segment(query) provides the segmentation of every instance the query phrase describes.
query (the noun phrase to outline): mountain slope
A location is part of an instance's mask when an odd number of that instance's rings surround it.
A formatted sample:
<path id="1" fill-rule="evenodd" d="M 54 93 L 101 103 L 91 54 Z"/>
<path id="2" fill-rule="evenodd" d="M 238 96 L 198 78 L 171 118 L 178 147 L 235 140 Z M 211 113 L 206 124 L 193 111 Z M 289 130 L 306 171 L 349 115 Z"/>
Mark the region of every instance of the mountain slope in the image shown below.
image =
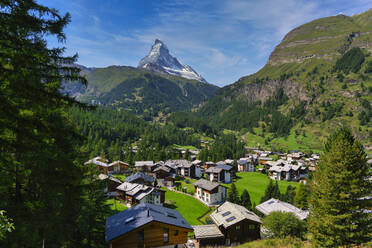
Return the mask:
<path id="1" fill-rule="evenodd" d="M 125 66 L 111 66 L 104 68 L 84 69 L 82 72 L 86 77 L 88 81 L 88 87 L 81 86 L 75 83 L 66 85 L 64 91 L 77 97 L 80 101 L 98 103 L 114 107 L 120 107 L 137 114 L 141 114 L 148 119 L 175 111 L 186 110 L 205 101 L 214 94 L 218 87 L 210 84 L 175 76 L 162 74 L 162 75 L 153 73 L 146 70 Z"/>
<path id="2" fill-rule="evenodd" d="M 193 79 L 202 82 L 207 82 L 204 78 L 189 66 L 184 64 L 170 54 L 168 48 L 163 42 L 158 39 L 156 39 L 154 44 L 151 49 L 148 55 L 143 58 L 138 64 L 138 68 L 142 68 L 150 71 L 156 73 L 174 75 L 183 77 L 189 79 Z"/>
<path id="3" fill-rule="evenodd" d="M 286 35 L 272 53 L 266 65 L 255 74 L 243 77 L 233 84 L 220 89 L 199 111 L 199 115 L 219 127 L 239 131 L 250 146 L 263 145 L 269 147 L 281 146 L 280 143 L 284 143 L 283 149 L 320 149 L 324 139 L 336 126 L 345 125 L 352 127 L 355 134 L 369 147 L 372 143 L 372 114 L 370 102 L 372 101 L 372 59 L 370 55 L 372 48 L 372 10 L 350 17 L 341 15 L 318 19 L 294 29 Z M 286 137 L 290 141 L 285 141 L 282 137 Z"/>

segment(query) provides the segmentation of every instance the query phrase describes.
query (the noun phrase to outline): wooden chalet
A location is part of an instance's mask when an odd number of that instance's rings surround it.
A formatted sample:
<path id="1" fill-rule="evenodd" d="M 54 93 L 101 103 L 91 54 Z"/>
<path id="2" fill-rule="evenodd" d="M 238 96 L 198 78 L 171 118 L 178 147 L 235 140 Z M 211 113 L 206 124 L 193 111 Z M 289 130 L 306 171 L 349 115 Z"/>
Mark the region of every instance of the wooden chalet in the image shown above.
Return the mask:
<path id="1" fill-rule="evenodd" d="M 125 182 L 141 184 L 149 186 L 155 185 L 154 184 L 155 179 L 151 176 L 144 174 L 146 173 L 141 172 L 137 172 L 137 173 L 131 175 L 127 177 L 126 176 Z"/>
<path id="2" fill-rule="evenodd" d="M 154 170 L 154 175 L 155 177 L 161 185 L 166 186 L 170 186 L 170 187 L 174 186 L 176 175 L 174 172 L 172 172 L 171 168 L 168 167 L 164 165 L 161 165 Z"/>
<path id="3" fill-rule="evenodd" d="M 257 215 L 252 212 L 247 210 L 245 207 L 235 204 L 229 202 L 225 202 L 225 203 L 218 207 L 210 216 L 214 223 L 219 229 L 224 236 L 224 241 L 225 245 L 237 244 L 249 241 L 260 239 L 260 233 L 261 219 Z"/>
<path id="4" fill-rule="evenodd" d="M 136 161 L 135 163 L 135 167 L 137 171 L 146 172 L 150 172 L 150 173 L 154 171 L 154 170 L 157 166 L 156 165 L 153 161 Z"/>
<path id="5" fill-rule="evenodd" d="M 113 162 L 108 165 L 108 173 L 123 173 L 128 172 L 129 168 L 129 164 L 118 160 Z"/>
<path id="6" fill-rule="evenodd" d="M 157 205 L 161 205 L 164 203 L 165 199 L 165 191 L 158 188 L 153 187 L 135 183 L 132 183 L 124 182 L 116 188 L 116 192 L 119 194 L 119 198 L 127 203 L 128 206 L 132 206 L 136 204 L 143 203 L 149 203 Z"/>
<path id="7" fill-rule="evenodd" d="M 231 181 L 231 179 L 233 167 L 228 165 L 222 164 L 218 164 L 217 166 L 213 167 L 211 167 L 205 171 L 206 174 L 210 181 L 214 182 L 223 183 L 230 183 Z"/>
<path id="8" fill-rule="evenodd" d="M 188 241 L 188 234 L 194 230 L 192 228 L 177 210 L 172 209 L 145 203 L 141 203 L 131 208 L 109 217 L 106 220 L 106 241 L 109 248 L 120 248 L 124 247 L 129 248 L 160 247 L 177 247 L 181 248 Z"/>
<path id="9" fill-rule="evenodd" d="M 89 164 L 93 164 L 96 165 L 100 173 L 103 174 L 107 175 L 123 173 L 129 170 L 129 164 L 126 163 L 121 161 L 116 161 L 109 164 L 109 161 L 106 159 L 100 157 L 96 157 L 84 163 L 85 165 Z"/>

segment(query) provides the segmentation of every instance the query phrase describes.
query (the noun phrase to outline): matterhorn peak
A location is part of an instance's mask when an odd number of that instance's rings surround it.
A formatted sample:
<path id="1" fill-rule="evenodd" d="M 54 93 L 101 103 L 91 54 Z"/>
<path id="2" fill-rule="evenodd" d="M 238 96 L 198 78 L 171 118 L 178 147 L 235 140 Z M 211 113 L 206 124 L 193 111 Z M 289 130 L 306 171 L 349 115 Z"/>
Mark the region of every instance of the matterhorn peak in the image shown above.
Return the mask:
<path id="1" fill-rule="evenodd" d="M 156 73 L 167 74 L 175 75 L 180 76 L 185 78 L 197 80 L 202 82 L 206 82 L 206 80 L 189 66 L 184 64 L 170 54 L 168 49 L 164 42 L 156 38 L 155 41 L 151 48 L 151 49 L 148 55 L 139 61 L 138 68 L 142 68 Z"/>

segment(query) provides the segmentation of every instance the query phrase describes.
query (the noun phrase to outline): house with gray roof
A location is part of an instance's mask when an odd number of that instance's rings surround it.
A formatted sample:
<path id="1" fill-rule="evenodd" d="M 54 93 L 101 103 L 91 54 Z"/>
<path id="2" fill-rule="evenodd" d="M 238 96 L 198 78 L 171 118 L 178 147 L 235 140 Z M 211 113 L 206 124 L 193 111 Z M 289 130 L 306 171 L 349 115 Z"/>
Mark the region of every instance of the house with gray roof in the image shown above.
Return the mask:
<path id="1" fill-rule="evenodd" d="M 277 199 L 272 198 L 256 206 L 256 209 L 265 215 L 269 215 L 272 212 L 276 211 L 287 212 L 291 212 L 301 220 L 302 220 L 306 219 L 309 213 L 309 211 L 305 211 L 296 207 L 293 205 L 289 203 L 281 201 Z"/>
<path id="2" fill-rule="evenodd" d="M 216 165 L 216 166 L 208 168 L 205 172 L 210 181 L 214 182 L 223 183 L 229 183 L 231 182 L 232 172 L 233 167 L 225 164 L 220 163 Z"/>
<path id="3" fill-rule="evenodd" d="M 250 157 L 242 158 L 241 158 L 237 161 L 238 167 L 238 171 L 241 172 L 254 172 L 255 170 L 255 161 L 251 155 Z"/>
<path id="4" fill-rule="evenodd" d="M 125 182 L 134 183 L 142 184 L 150 186 L 154 185 L 154 183 L 155 179 L 153 177 L 146 174 L 142 172 L 138 172 L 136 173 L 131 175 L 125 178 Z"/>
<path id="5" fill-rule="evenodd" d="M 195 237 L 201 245 L 231 245 L 258 239 L 260 238 L 260 232 L 261 220 L 259 216 L 248 210 L 244 207 L 230 202 L 225 202 L 214 211 L 210 216 L 214 224 L 210 225 L 194 226 L 193 225 Z M 222 241 L 220 234 L 224 237 Z"/>
<path id="6" fill-rule="evenodd" d="M 153 171 L 156 167 L 157 165 L 152 161 L 135 161 L 135 169 L 136 167 L 137 171 L 148 172 L 153 172 Z"/>
<path id="7" fill-rule="evenodd" d="M 141 184 L 125 182 L 116 187 L 116 191 L 119 195 L 119 197 L 126 202 L 128 207 L 136 204 L 143 203 L 149 203 L 157 205 L 163 205 L 165 198 L 165 191 L 158 188 L 153 187 Z"/>
<path id="8" fill-rule="evenodd" d="M 195 198 L 196 198 L 201 201 L 205 204 L 209 206 L 217 205 L 226 201 L 227 194 L 227 190 L 226 187 L 214 182 L 209 181 L 204 179 L 199 179 L 198 181 L 194 182 L 195 192 Z"/>
<path id="9" fill-rule="evenodd" d="M 106 221 L 106 227 L 105 238 L 106 242 L 110 248 L 132 247 L 176 247 L 180 248 L 188 241 L 188 233 L 193 231 L 192 227 L 187 222 L 179 212 L 173 209 L 146 203 L 142 203 L 107 218 Z"/>

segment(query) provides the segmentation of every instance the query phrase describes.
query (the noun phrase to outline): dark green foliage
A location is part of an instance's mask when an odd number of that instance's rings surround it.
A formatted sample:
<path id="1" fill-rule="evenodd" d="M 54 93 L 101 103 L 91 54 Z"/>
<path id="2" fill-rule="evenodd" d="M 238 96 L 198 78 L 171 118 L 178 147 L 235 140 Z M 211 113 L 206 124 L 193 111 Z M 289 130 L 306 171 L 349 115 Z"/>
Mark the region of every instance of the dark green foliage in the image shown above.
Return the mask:
<path id="1" fill-rule="evenodd" d="M 176 112 L 172 114 L 171 115 L 167 120 L 171 122 L 176 126 L 180 128 L 191 127 L 193 128 L 200 133 L 203 133 L 209 136 L 210 135 L 216 134 L 216 130 L 212 127 L 205 121 L 201 118 L 192 113 L 180 112 Z"/>
<path id="2" fill-rule="evenodd" d="M 231 187 L 228 191 L 227 201 L 228 199 L 228 201 L 236 204 L 240 204 L 240 201 L 238 192 L 236 187 L 234 183 L 233 184 L 232 182 Z"/>
<path id="3" fill-rule="evenodd" d="M 332 119 L 332 118 L 341 114 L 344 104 L 345 103 L 340 102 L 332 103 L 332 104 L 328 102 L 323 102 L 324 112 L 322 112 L 322 119 L 323 123 L 324 121 Z"/>
<path id="4" fill-rule="evenodd" d="M 293 204 L 297 207 L 304 210 L 308 209 L 308 205 L 309 191 L 308 187 L 302 183 L 301 182 L 296 192 L 296 194 L 294 198 Z"/>
<path id="5" fill-rule="evenodd" d="M 203 161 L 212 161 L 216 162 L 224 160 L 227 158 L 236 159 L 243 157 L 246 151 L 243 143 L 240 139 L 239 141 L 234 134 L 225 134 L 221 132 L 217 137 L 214 143 L 207 147 L 203 149 L 199 154 L 199 159 Z"/>
<path id="6" fill-rule="evenodd" d="M 366 66 L 365 73 L 372 73 L 372 61 L 369 61 Z"/>
<path id="7" fill-rule="evenodd" d="M 366 155 L 361 144 L 353 137 L 350 129 L 343 127 L 338 129 L 335 133 L 331 135 L 325 144 L 324 152 L 317 167 L 312 181 L 311 204 L 311 208 L 310 217 L 308 221 L 310 230 L 313 238 L 313 244 L 318 247 L 333 247 L 357 245 L 371 240 L 372 227 L 369 214 L 363 211 L 371 207 L 370 200 L 363 198 L 369 196 L 372 191 L 372 185 L 368 178 L 370 175 L 368 166 L 366 162 Z"/>
<path id="8" fill-rule="evenodd" d="M 365 125 L 369 123 L 372 117 L 372 108 L 368 100 L 362 99 L 360 100 L 363 110 L 358 114 L 358 118 L 360 122 L 360 125 Z"/>
<path id="9" fill-rule="evenodd" d="M 250 196 L 247 190 L 245 188 L 244 190 L 240 197 L 240 205 L 241 205 L 248 209 L 249 210 L 253 209 L 252 208 L 252 204 L 250 198 Z"/>
<path id="10" fill-rule="evenodd" d="M 299 220 L 293 213 L 287 212 L 283 212 L 277 211 L 279 212 L 271 212 L 268 216 L 264 217 L 262 225 L 267 231 L 266 236 L 273 238 L 283 238 L 289 236 L 303 238 L 306 230 L 303 221 Z"/>
<path id="11" fill-rule="evenodd" d="M 296 196 L 296 188 L 295 188 L 290 185 L 289 184 L 286 190 L 286 193 L 285 194 L 281 196 L 281 200 L 287 202 L 291 204 L 293 204 L 295 196 Z"/>
<path id="12" fill-rule="evenodd" d="M 365 55 L 364 55 L 362 50 L 358 47 L 354 47 L 347 52 L 339 59 L 338 59 L 334 68 L 335 71 L 341 71 L 347 74 L 351 72 L 357 73 L 360 69 L 365 59 Z"/>
<path id="13" fill-rule="evenodd" d="M 7 235 L 1 247 L 83 247 L 82 241 L 88 237 L 78 234 L 80 220 L 86 216 L 81 210 L 85 203 L 85 192 L 82 187 L 82 179 L 84 179 L 84 171 L 81 165 L 83 153 L 78 150 L 82 140 L 68 116 L 66 111 L 73 105 L 83 106 L 74 100 L 61 94 L 59 90 L 62 82 L 77 81 L 85 84 L 85 79 L 79 76 L 79 69 L 69 66 L 76 61 L 76 57 L 63 57 L 64 48 L 48 49 L 44 36 L 57 38 L 61 42 L 65 41 L 64 28 L 71 18 L 68 14 L 61 16 L 57 10 L 38 5 L 35 1 L 0 1 L 0 4 L 0 125 L 0 209 L 6 210 L 8 216 L 14 220 L 15 230 Z M 98 235 L 93 231 L 90 235 L 92 239 L 101 240 L 97 245 L 103 247 L 102 233 Z M 103 228 L 92 223 L 91 228 Z"/>
<path id="14" fill-rule="evenodd" d="M 261 199 L 260 203 L 264 202 L 272 198 L 279 199 L 281 199 L 280 191 L 279 188 L 278 183 L 276 180 L 275 185 L 271 179 L 270 181 L 266 189 L 265 188 L 265 193 L 263 197 Z"/>

